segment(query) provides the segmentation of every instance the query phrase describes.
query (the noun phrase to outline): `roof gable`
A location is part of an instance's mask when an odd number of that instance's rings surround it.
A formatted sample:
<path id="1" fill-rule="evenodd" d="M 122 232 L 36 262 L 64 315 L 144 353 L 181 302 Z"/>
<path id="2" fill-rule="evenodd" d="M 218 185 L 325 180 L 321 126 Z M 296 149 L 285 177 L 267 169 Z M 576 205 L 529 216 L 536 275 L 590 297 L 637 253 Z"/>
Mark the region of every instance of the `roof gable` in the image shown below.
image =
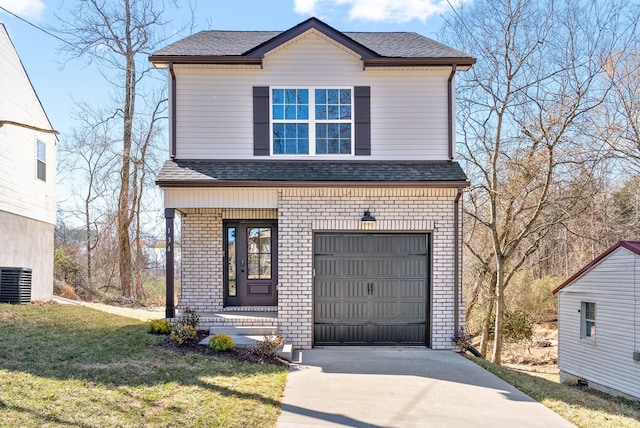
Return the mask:
<path id="1" fill-rule="evenodd" d="M 267 53 L 287 43 L 309 31 L 316 31 L 353 52 L 362 59 L 366 66 L 406 65 L 411 66 L 443 66 L 456 64 L 460 70 L 475 64 L 475 58 L 419 34 L 408 32 L 341 32 L 318 19 L 313 17 L 283 32 L 271 31 L 203 31 L 176 42 L 152 54 L 148 59 L 160 68 L 170 63 L 181 64 L 262 64 L 262 60 Z"/>
<path id="2" fill-rule="evenodd" d="M 577 272 L 551 292 L 556 294 L 589 271 L 606 258 L 618 248 L 624 248 L 639 256 L 640 256 L 640 241 L 620 241 L 601 254 L 592 261 Z"/>
<path id="3" fill-rule="evenodd" d="M 245 55 L 249 57 L 262 57 L 270 51 L 290 41 L 308 31 L 313 30 L 318 31 L 327 37 L 343 45 L 359 55 L 363 58 L 372 58 L 378 56 L 375 52 L 346 36 L 325 23 L 313 17 L 305 21 L 246 52 Z"/>
<path id="4" fill-rule="evenodd" d="M 2 70 L 0 70 L 0 92 L 6 95 L 10 92 L 13 96 L 5 96 L 0 109 L 0 119 L 9 124 L 13 123 L 26 128 L 32 127 L 52 134 L 57 133 L 53 128 L 42 104 L 4 24 L 0 23 L 0 56 L 2 60 Z M 35 111 L 38 118 L 37 122 L 32 122 Z M 14 95 L 18 92 L 19 98 Z M 29 114 L 25 115 L 26 110 Z"/>

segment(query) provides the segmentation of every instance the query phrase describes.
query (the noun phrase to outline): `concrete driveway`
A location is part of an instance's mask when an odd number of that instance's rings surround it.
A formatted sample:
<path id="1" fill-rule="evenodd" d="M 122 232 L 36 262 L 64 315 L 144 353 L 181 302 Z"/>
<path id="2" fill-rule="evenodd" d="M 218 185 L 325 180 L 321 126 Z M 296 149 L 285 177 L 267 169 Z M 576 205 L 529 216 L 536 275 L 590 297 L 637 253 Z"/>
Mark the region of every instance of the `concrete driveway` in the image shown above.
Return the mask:
<path id="1" fill-rule="evenodd" d="M 278 428 L 325 426 L 370 427 L 543 427 L 574 427 L 569 422 L 497 377 L 456 353 L 449 351 L 435 351 L 425 348 L 399 347 L 327 347 L 301 351 L 300 364 L 293 365 L 289 374 L 282 402 L 282 412 L 278 420 Z"/>

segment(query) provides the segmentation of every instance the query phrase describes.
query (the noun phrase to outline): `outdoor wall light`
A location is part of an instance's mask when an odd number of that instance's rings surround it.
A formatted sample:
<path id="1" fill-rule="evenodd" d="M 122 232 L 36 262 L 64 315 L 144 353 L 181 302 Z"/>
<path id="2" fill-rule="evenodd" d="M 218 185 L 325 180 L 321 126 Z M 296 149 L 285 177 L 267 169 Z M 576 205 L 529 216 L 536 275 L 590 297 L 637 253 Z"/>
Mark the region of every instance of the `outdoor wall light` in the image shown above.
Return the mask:
<path id="1" fill-rule="evenodd" d="M 369 209 L 368 209 L 364 211 L 364 214 L 361 220 L 363 222 L 375 222 L 376 220 L 377 219 L 373 216 L 371 214 Z"/>

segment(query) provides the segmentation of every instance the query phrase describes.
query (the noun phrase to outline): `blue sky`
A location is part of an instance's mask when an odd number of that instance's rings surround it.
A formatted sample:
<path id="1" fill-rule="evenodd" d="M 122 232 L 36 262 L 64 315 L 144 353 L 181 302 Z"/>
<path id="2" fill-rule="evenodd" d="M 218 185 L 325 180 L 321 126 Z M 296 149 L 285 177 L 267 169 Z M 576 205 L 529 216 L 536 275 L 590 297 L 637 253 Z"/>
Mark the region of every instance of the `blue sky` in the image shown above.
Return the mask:
<path id="1" fill-rule="evenodd" d="M 316 16 L 341 31 L 414 31 L 434 39 L 443 22 L 442 14 L 452 14 L 448 0 L 212 0 L 195 0 L 196 10 L 196 25 L 194 32 L 209 29 L 232 30 L 285 30 L 312 16 Z M 75 126 L 69 112 L 74 108 L 74 100 L 81 100 L 93 104 L 106 103 L 109 99 L 109 88 L 95 66 L 85 67 L 83 62 L 77 60 L 66 63 L 56 50 L 62 42 L 0 9 L 0 22 L 4 23 L 54 128 L 61 132 L 60 140 Z M 54 14 L 64 15 L 76 0 L 0 0 L 0 6 L 40 27 L 53 27 L 58 25 Z M 185 21 L 186 8 L 182 14 L 169 15 L 165 18 L 177 22 Z M 455 7 L 461 0 L 450 0 Z"/>

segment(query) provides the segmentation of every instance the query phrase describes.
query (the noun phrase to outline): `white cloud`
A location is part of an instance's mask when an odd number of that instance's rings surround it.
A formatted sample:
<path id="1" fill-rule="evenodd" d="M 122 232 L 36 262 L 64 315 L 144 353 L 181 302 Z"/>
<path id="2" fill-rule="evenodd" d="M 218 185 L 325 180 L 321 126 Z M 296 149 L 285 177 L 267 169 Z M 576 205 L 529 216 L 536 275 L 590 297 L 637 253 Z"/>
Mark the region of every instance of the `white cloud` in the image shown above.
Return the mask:
<path id="1" fill-rule="evenodd" d="M 331 11 L 335 7 L 344 6 L 348 8 L 349 18 L 366 21 L 404 23 L 415 19 L 425 22 L 429 17 L 451 10 L 447 0 L 294 0 L 294 12 L 303 15 L 323 15 L 327 10 Z M 449 0 L 454 7 L 459 4 L 470 0 Z"/>
<path id="2" fill-rule="evenodd" d="M 23 18 L 38 21 L 40 20 L 45 9 L 45 5 L 42 0 L 0 0 L 0 6 L 13 13 Z"/>

